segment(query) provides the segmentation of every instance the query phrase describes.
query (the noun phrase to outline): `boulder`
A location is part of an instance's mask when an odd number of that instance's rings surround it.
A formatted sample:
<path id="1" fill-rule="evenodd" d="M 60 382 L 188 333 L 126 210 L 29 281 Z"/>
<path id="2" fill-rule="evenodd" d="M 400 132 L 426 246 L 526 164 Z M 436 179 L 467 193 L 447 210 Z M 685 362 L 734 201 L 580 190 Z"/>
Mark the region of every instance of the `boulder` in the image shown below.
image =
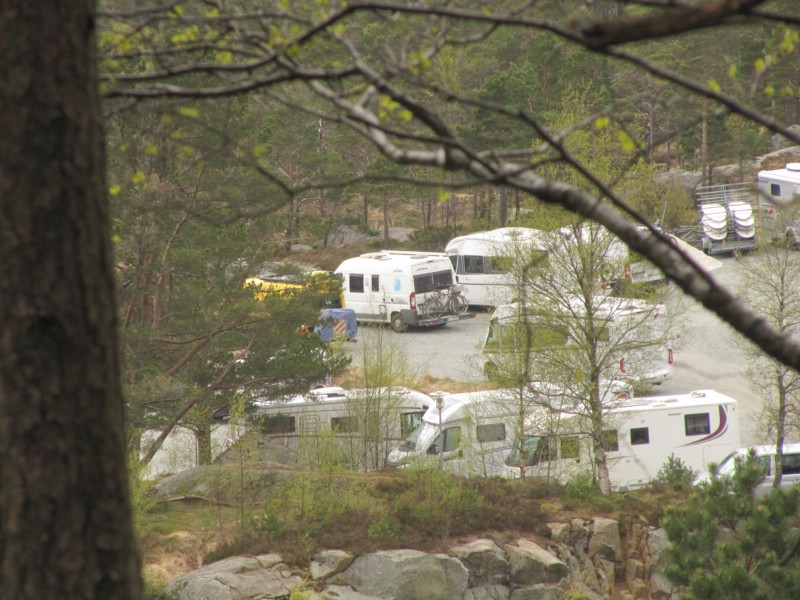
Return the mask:
<path id="1" fill-rule="evenodd" d="M 520 539 L 513 543 L 506 545 L 505 549 L 511 567 L 510 582 L 519 586 L 529 586 L 544 583 L 556 583 L 568 576 L 568 568 L 564 563 L 552 554 L 534 542 L 524 539 Z"/>
<path id="2" fill-rule="evenodd" d="M 175 579 L 167 585 L 166 592 L 177 600 L 247 600 L 255 597 L 264 600 L 288 596 L 294 588 L 302 584 L 302 578 L 291 573 L 282 562 L 282 558 L 276 554 L 268 554 L 252 557 L 234 557 L 213 563 Z"/>
<path id="3" fill-rule="evenodd" d="M 463 600 L 510 600 L 511 591 L 507 586 L 499 585 L 488 585 L 486 586 L 481 586 L 468 588 L 463 596 Z"/>
<path id="4" fill-rule="evenodd" d="M 456 559 L 442 554 L 428 554 L 415 550 L 389 550 L 359 556 L 346 570 L 328 580 L 328 584 L 347 585 L 362 594 L 392 598 L 396 600 L 415 600 L 422 597 L 428 600 L 460 600 L 467 588 L 468 574 L 467 568 Z"/>
<path id="5" fill-rule="evenodd" d="M 509 582 L 510 566 L 501 548 L 491 540 L 485 539 L 480 539 L 465 545 L 451 548 L 452 554 L 459 559 L 469 572 L 468 579 L 468 587 L 473 587 L 497 585 L 504 585 Z"/>
<path id="6" fill-rule="evenodd" d="M 354 559 L 353 555 L 347 552 L 339 550 L 325 550 L 317 553 L 313 556 L 309 567 L 310 575 L 313 580 L 319 580 L 326 579 L 343 571 L 351 565 Z"/>
<path id="7" fill-rule="evenodd" d="M 588 555 L 592 560 L 601 559 L 617 562 L 622 561 L 622 545 L 619 527 L 619 523 L 615 520 L 598 517 L 593 520 L 592 534 L 588 546 Z"/>

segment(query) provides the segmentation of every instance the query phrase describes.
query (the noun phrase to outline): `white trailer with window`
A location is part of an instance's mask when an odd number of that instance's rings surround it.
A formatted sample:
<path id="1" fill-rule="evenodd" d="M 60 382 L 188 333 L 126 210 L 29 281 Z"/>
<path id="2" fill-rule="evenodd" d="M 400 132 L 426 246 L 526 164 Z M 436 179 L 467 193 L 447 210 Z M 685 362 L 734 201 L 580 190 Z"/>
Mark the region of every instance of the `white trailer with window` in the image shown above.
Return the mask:
<path id="1" fill-rule="evenodd" d="M 547 253 L 550 246 L 550 234 L 536 229 L 517 227 L 506 227 L 488 231 L 481 231 L 454 238 L 445 246 L 445 252 L 449 256 L 455 271 L 456 282 L 464 287 L 464 293 L 470 306 L 495 306 L 514 300 L 516 295 L 516 282 L 510 270 L 516 258 L 522 256 L 538 261 L 538 266 L 545 268 L 547 264 Z"/>
<path id="2" fill-rule="evenodd" d="M 313 446 L 316 439 L 332 436 L 343 456 L 350 457 L 350 467 L 377 469 L 383 467 L 389 452 L 399 441 L 405 439 L 422 421 L 422 417 L 434 403 L 431 397 L 423 393 L 405 388 L 344 389 L 340 387 L 325 387 L 283 400 L 256 398 L 251 401 L 248 416 L 249 424 L 266 437 L 296 450 L 302 445 Z"/>
<path id="3" fill-rule="evenodd" d="M 646 397 L 620 400 L 607 407 L 602 442 L 606 454 L 612 489 L 621 491 L 639 488 L 654 480 L 671 455 L 699 474 L 706 471 L 709 463 L 718 463 L 740 446 L 740 428 L 736 400 L 713 390 L 699 390 L 680 395 Z M 588 417 L 575 413 L 560 413 L 554 423 L 551 415 L 536 413 L 528 421 L 523 445 L 516 439 L 506 462 L 509 477 L 519 477 L 522 468 L 526 477 L 548 478 L 564 483 L 581 474 L 596 476 Z"/>
<path id="4" fill-rule="evenodd" d="M 757 175 L 758 199 L 761 226 L 765 236 L 774 240 L 783 240 L 788 233 L 791 237 L 790 241 L 794 241 L 795 230 L 788 230 L 797 219 L 798 209 L 798 200 L 800 200 L 800 163 L 788 163 L 784 168 L 780 169 L 760 171 Z"/>
<path id="5" fill-rule="evenodd" d="M 426 314 L 423 309 L 429 297 L 438 292 L 451 289 L 454 283 L 454 273 L 447 254 L 434 252 L 389 251 L 385 250 L 365 254 L 343 261 L 335 272 L 343 277 L 344 306 L 355 311 L 358 322 L 389 323 L 396 332 L 406 331 L 410 326 L 425 327 L 442 325 L 460 318 L 458 314 Z"/>

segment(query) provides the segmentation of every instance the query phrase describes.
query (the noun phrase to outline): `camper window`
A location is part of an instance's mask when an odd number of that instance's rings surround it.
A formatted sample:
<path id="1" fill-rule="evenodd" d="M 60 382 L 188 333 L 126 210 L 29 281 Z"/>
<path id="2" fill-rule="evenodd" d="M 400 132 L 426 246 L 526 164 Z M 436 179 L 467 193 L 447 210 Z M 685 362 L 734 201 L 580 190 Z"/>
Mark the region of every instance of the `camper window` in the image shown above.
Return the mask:
<path id="1" fill-rule="evenodd" d="M 400 415 L 400 421 L 401 437 L 404 438 L 408 437 L 422 422 L 422 418 L 425 412 L 426 411 L 418 411 L 405 413 Z"/>
<path id="2" fill-rule="evenodd" d="M 466 273 L 476 274 L 480 274 L 484 273 L 484 257 L 480 256 L 462 256 L 463 264 L 463 272 Z"/>
<path id="3" fill-rule="evenodd" d="M 372 275 L 371 278 L 371 290 L 377 292 L 380 288 L 379 283 L 380 279 L 379 275 Z"/>
<path id="4" fill-rule="evenodd" d="M 283 414 L 277 414 L 275 415 L 267 415 L 263 416 L 258 419 L 262 433 L 266 434 L 295 433 L 295 417 Z"/>
<path id="5" fill-rule="evenodd" d="M 618 434 L 617 430 L 604 430 L 601 437 L 603 449 L 608 452 L 613 451 L 618 451 L 619 449 Z"/>
<path id="6" fill-rule="evenodd" d="M 770 194 L 773 196 L 780 196 L 781 192 L 780 185 L 773 182 L 770 186 Z"/>
<path id="7" fill-rule="evenodd" d="M 485 273 L 490 274 L 504 274 L 510 272 L 513 265 L 513 258 L 506 256 L 491 256 L 486 258 L 484 269 Z"/>
<path id="8" fill-rule="evenodd" d="M 580 441 L 578 436 L 565 436 L 560 439 L 560 458 L 565 459 L 579 459 L 579 443 Z"/>
<path id="9" fill-rule="evenodd" d="M 645 427 L 646 428 L 632 428 L 630 431 L 630 441 L 631 445 L 642 445 L 649 444 L 649 428 Z"/>
<path id="10" fill-rule="evenodd" d="M 783 474 L 789 475 L 790 474 L 796 474 L 800 473 L 800 454 L 784 454 L 782 460 Z"/>
<path id="11" fill-rule="evenodd" d="M 685 432 L 686 436 L 703 435 L 710 433 L 710 419 L 708 413 L 703 413 L 701 414 L 693 414 L 685 415 Z"/>
<path id="12" fill-rule="evenodd" d="M 358 420 L 355 416 L 345 416 L 341 417 L 331 417 L 331 430 L 337 433 L 350 433 L 359 431 Z"/>
<path id="13" fill-rule="evenodd" d="M 480 443 L 485 443 L 489 442 L 502 441 L 506 439 L 505 426 L 503 423 L 495 423 L 493 424 L 485 424 L 477 426 L 477 441 Z"/>
<path id="14" fill-rule="evenodd" d="M 451 427 L 444 430 L 441 435 L 436 438 L 431 446 L 428 450 L 428 454 L 436 454 L 440 451 L 445 452 L 449 452 L 458 449 L 460 442 L 461 432 L 460 427 Z M 442 438 L 444 438 L 444 442 L 442 444 Z"/>
<path id="15" fill-rule="evenodd" d="M 349 274 L 349 291 L 352 293 L 364 293 L 364 276 L 360 274 Z"/>
<path id="16" fill-rule="evenodd" d="M 431 292 L 437 290 L 446 289 L 452 286 L 453 282 L 451 269 L 432 273 L 417 275 L 414 276 L 414 290 L 416 294 L 421 294 Z"/>

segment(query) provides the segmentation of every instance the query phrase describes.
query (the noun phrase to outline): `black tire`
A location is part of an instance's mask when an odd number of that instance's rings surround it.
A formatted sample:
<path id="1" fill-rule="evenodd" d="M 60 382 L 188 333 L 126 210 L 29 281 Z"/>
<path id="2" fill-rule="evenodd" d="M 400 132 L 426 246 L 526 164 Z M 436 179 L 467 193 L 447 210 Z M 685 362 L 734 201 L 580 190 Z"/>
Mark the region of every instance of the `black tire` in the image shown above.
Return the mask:
<path id="1" fill-rule="evenodd" d="M 420 306 L 420 310 L 424 317 L 427 318 L 437 319 L 442 317 L 446 312 L 445 308 L 437 297 L 431 296 Z"/>
<path id="2" fill-rule="evenodd" d="M 400 313 L 396 312 L 391 314 L 390 321 L 391 328 L 398 333 L 403 333 L 408 331 L 408 325 L 403 321 Z"/>
<path id="3" fill-rule="evenodd" d="M 453 295 L 449 303 L 453 314 L 457 315 L 461 315 L 466 313 L 468 309 L 468 301 L 461 293 Z"/>

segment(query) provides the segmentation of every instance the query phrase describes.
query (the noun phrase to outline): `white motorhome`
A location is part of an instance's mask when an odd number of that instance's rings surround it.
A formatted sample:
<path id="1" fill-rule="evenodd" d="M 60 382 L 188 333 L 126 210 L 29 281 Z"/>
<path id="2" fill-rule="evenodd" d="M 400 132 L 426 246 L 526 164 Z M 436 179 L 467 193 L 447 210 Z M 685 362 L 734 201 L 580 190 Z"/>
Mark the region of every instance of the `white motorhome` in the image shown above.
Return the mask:
<path id="1" fill-rule="evenodd" d="M 565 403 L 572 403 L 574 392 L 564 391 L 551 384 L 535 383 L 524 390 L 502 389 L 443 395 L 425 413 L 419 426 L 401 443 L 390 452 L 387 465 L 399 468 L 411 466 L 441 468 L 462 476 L 509 476 L 505 463 L 514 439 L 518 439 L 522 415 L 542 411 L 541 406 L 560 406 Z M 631 391 L 624 383 L 615 381 L 603 385 L 609 398 L 630 397 Z"/>
<path id="2" fill-rule="evenodd" d="M 454 285 L 454 271 L 446 253 L 429 252 L 391 251 L 385 250 L 365 254 L 343 261 L 334 272 L 343 276 L 343 291 L 345 307 L 355 310 L 357 320 L 361 322 L 389 323 L 395 332 L 405 332 L 410 326 L 421 327 L 437 326 L 459 319 L 459 315 L 439 313 L 427 316 L 422 309 L 428 297 L 443 290 L 449 290 Z"/>
<path id="3" fill-rule="evenodd" d="M 462 475 L 485 476 L 505 475 L 504 460 L 510 449 L 513 438 L 514 390 L 492 390 L 466 393 L 449 394 L 441 398 L 441 408 L 434 404 L 423 415 L 421 424 L 400 444 L 391 451 L 388 458 L 388 465 L 400 468 L 412 465 L 421 466 L 441 466 L 449 471 Z"/>
<path id="4" fill-rule="evenodd" d="M 800 198 L 800 163 L 789 163 L 782 169 L 760 171 L 757 175 L 758 202 L 761 224 L 764 234 L 772 239 L 783 240 L 786 230 L 796 218 L 797 210 L 797 202 Z"/>
<path id="5" fill-rule="evenodd" d="M 507 227 L 488 231 L 481 231 L 454 238 L 446 246 L 445 251 L 452 262 L 457 283 L 464 287 L 464 293 L 470 306 L 496 306 L 515 299 L 514 280 L 511 269 L 516 256 L 534 257 L 537 253 L 542 267 L 547 267 L 547 252 L 550 245 L 548 233 L 535 229 L 519 227 Z"/>
<path id="6" fill-rule="evenodd" d="M 621 298 L 610 296 L 596 296 L 594 316 L 600 337 L 600 347 L 607 343 L 619 349 L 620 354 L 614 357 L 615 373 L 605 373 L 606 379 L 618 379 L 641 391 L 671 378 L 674 354 L 664 332 L 666 310 L 664 306 L 642 300 Z M 497 307 L 490 320 L 483 346 L 484 372 L 489 379 L 495 379 L 503 372 L 511 357 L 522 357 L 530 345 L 530 360 L 536 361 L 536 347 L 562 346 L 566 349 L 580 348 L 583 325 L 577 317 L 584 312 L 581 300 L 576 298 L 570 306 L 550 309 L 534 304 L 524 309 L 518 302 Z M 513 369 L 518 363 L 511 361 Z"/>
<path id="7" fill-rule="evenodd" d="M 740 429 L 736 400 L 713 390 L 698 390 L 687 394 L 649 397 L 621 400 L 611 405 L 605 415 L 606 430 L 602 433 L 612 490 L 622 491 L 639 488 L 654 480 L 671 455 L 680 460 L 684 466 L 699 473 L 706 471 L 708 464 L 720 462 L 740 445 Z M 587 418 L 579 414 L 561 413 L 555 423 L 538 414 L 528 420 L 523 446 L 516 440 L 506 460 L 509 477 L 519 477 L 522 467 L 526 477 L 543 477 L 564 483 L 581 474 L 595 476 L 592 443 Z M 524 447 L 524 460 L 521 456 L 520 447 Z"/>
<path id="8" fill-rule="evenodd" d="M 754 488 L 754 496 L 758 498 L 768 495 L 774 486 L 777 461 L 776 444 L 739 448 L 720 461 L 716 469 L 716 475 L 732 477 L 738 462 L 746 459 L 748 454 L 752 454 L 755 460 L 763 470 L 765 476 Z M 782 474 L 780 488 L 786 490 L 800 484 L 800 443 L 787 443 L 783 445 L 781 458 Z M 703 473 L 694 481 L 694 485 L 701 485 L 709 482 L 711 478 L 707 471 Z"/>
<path id="9" fill-rule="evenodd" d="M 383 467 L 390 449 L 406 437 L 421 423 L 423 415 L 434 403 L 430 396 L 407 388 L 383 388 L 346 390 L 340 387 L 323 387 L 285 400 L 257 398 L 252 401 L 249 422 L 265 436 L 296 450 L 303 444 L 309 445 L 322 434 L 332 434 L 352 467 L 376 469 Z"/>

